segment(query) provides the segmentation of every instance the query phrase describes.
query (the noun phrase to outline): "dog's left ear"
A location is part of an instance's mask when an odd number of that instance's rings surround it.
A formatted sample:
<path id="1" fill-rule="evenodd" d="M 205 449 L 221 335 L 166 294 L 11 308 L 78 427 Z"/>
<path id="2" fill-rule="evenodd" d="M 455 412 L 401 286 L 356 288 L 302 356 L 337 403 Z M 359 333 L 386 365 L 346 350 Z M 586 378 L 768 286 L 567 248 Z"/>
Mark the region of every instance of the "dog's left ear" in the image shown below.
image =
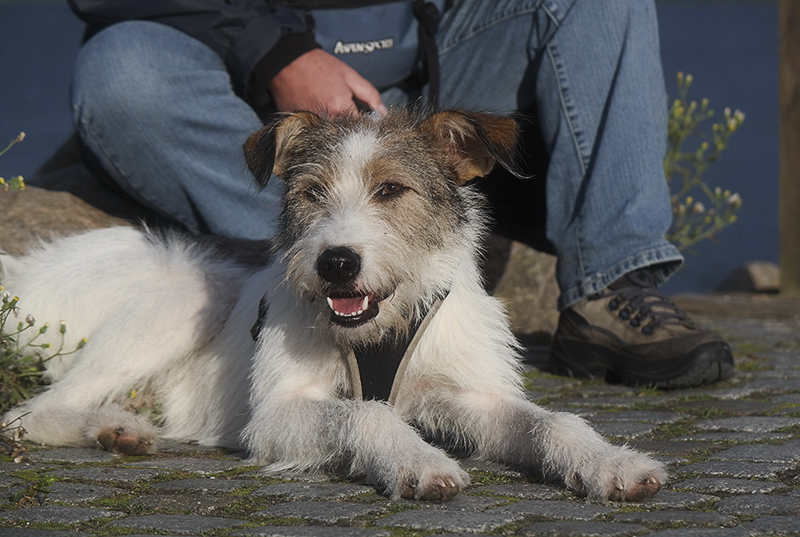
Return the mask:
<path id="1" fill-rule="evenodd" d="M 324 125 L 325 121 L 319 116 L 311 112 L 296 112 L 278 116 L 276 120 L 249 136 L 244 145 L 244 152 L 247 165 L 261 188 L 265 187 L 273 173 L 278 176 L 283 178 L 286 170 L 286 162 L 292 148 L 299 138 L 310 129 Z"/>
<path id="2" fill-rule="evenodd" d="M 432 134 L 450 160 L 456 171 L 458 185 L 463 184 L 489 173 L 497 162 L 517 177 L 525 177 L 518 168 L 515 159 L 519 134 L 519 126 L 513 118 L 459 110 L 448 110 L 433 115 L 424 122 L 422 128 Z"/>

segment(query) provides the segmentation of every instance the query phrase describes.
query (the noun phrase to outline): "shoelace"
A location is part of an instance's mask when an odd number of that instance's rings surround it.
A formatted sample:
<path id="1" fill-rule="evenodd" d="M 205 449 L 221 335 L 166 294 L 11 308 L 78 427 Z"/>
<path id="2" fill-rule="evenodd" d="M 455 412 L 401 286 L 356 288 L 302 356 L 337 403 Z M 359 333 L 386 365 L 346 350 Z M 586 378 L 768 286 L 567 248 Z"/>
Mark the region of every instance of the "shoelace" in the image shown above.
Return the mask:
<path id="1" fill-rule="evenodd" d="M 606 292 L 595 298 L 601 298 L 613 295 L 608 305 L 610 310 L 618 311 L 617 315 L 623 321 L 628 321 L 631 326 L 635 328 L 641 327 L 641 333 L 647 336 L 652 335 L 659 326 L 674 325 L 681 325 L 691 329 L 696 327 L 686 313 L 671 300 L 656 290 L 654 280 L 650 274 L 642 270 L 627 275 L 610 286 Z"/>

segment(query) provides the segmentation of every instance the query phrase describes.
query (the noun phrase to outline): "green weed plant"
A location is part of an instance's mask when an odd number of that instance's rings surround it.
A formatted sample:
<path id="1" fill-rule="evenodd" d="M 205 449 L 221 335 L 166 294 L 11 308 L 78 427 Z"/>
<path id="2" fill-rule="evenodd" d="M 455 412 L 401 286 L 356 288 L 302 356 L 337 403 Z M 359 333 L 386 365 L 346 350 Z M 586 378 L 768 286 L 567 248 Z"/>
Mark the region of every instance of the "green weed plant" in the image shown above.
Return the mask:
<path id="1" fill-rule="evenodd" d="M 734 112 L 725 108 L 722 122 L 712 123 L 710 135 L 703 132 L 701 127 L 715 115 L 707 98 L 698 103 L 687 99 L 693 76 L 677 73 L 678 98 L 671 105 L 668 118 L 668 146 L 664 161 L 664 171 L 670 187 L 673 216 L 673 224 L 666 238 L 682 251 L 686 251 L 702 240 L 714 239 L 721 230 L 736 222 L 738 212 L 742 205 L 742 200 L 738 193 L 732 193 L 719 187 L 711 189 L 703 179 L 703 175 L 712 164 L 717 161 L 728 146 L 730 137 L 738 130 L 744 120 L 744 114 L 738 110 Z"/>

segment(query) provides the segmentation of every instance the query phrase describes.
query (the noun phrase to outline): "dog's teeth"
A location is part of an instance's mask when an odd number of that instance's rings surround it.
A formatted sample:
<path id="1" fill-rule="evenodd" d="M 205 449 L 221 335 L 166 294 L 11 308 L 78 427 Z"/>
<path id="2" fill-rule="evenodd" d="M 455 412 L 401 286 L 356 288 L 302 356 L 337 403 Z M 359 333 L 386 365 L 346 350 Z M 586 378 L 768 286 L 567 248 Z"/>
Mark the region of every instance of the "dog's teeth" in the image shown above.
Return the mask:
<path id="1" fill-rule="evenodd" d="M 336 304 L 336 300 L 330 297 L 326 297 L 329 307 L 333 312 L 336 315 L 340 317 L 353 317 L 361 315 L 369 308 L 370 300 L 368 296 L 364 296 L 360 307 L 352 311 L 341 311 Z M 351 307 L 340 304 L 343 309 L 351 310 Z"/>

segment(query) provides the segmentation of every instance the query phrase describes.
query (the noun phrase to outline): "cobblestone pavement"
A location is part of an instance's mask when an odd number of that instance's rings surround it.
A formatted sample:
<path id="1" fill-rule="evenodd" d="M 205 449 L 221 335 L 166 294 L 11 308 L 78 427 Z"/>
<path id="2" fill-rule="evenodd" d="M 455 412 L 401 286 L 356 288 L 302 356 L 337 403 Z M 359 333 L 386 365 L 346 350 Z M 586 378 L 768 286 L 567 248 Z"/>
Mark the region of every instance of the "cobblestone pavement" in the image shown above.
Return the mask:
<path id="1" fill-rule="evenodd" d="M 724 334 L 734 346 L 738 372 L 734 380 L 710 387 L 673 391 L 644 390 L 533 373 L 529 378 L 532 398 L 550 407 L 580 413 L 615 442 L 626 442 L 651 452 L 670 466 L 671 482 L 651 500 L 643 504 L 589 503 L 557 487 L 509 470 L 468 459 L 464 461 L 474 483 L 455 500 L 443 504 L 388 500 L 365 485 L 343 481 L 283 481 L 261 477 L 235 454 L 183 445 L 167 446 L 154 456 L 120 458 L 92 449 L 31 448 L 25 460 L 18 464 L 0 457 L 0 536 L 39 537 L 106 535 L 314 536 L 353 537 L 452 535 L 635 536 L 662 537 L 800 535 L 800 308 L 760 304 L 758 299 L 689 301 L 695 317 Z M 541 364 L 542 353 L 533 348 L 530 358 L 534 365 Z"/>

